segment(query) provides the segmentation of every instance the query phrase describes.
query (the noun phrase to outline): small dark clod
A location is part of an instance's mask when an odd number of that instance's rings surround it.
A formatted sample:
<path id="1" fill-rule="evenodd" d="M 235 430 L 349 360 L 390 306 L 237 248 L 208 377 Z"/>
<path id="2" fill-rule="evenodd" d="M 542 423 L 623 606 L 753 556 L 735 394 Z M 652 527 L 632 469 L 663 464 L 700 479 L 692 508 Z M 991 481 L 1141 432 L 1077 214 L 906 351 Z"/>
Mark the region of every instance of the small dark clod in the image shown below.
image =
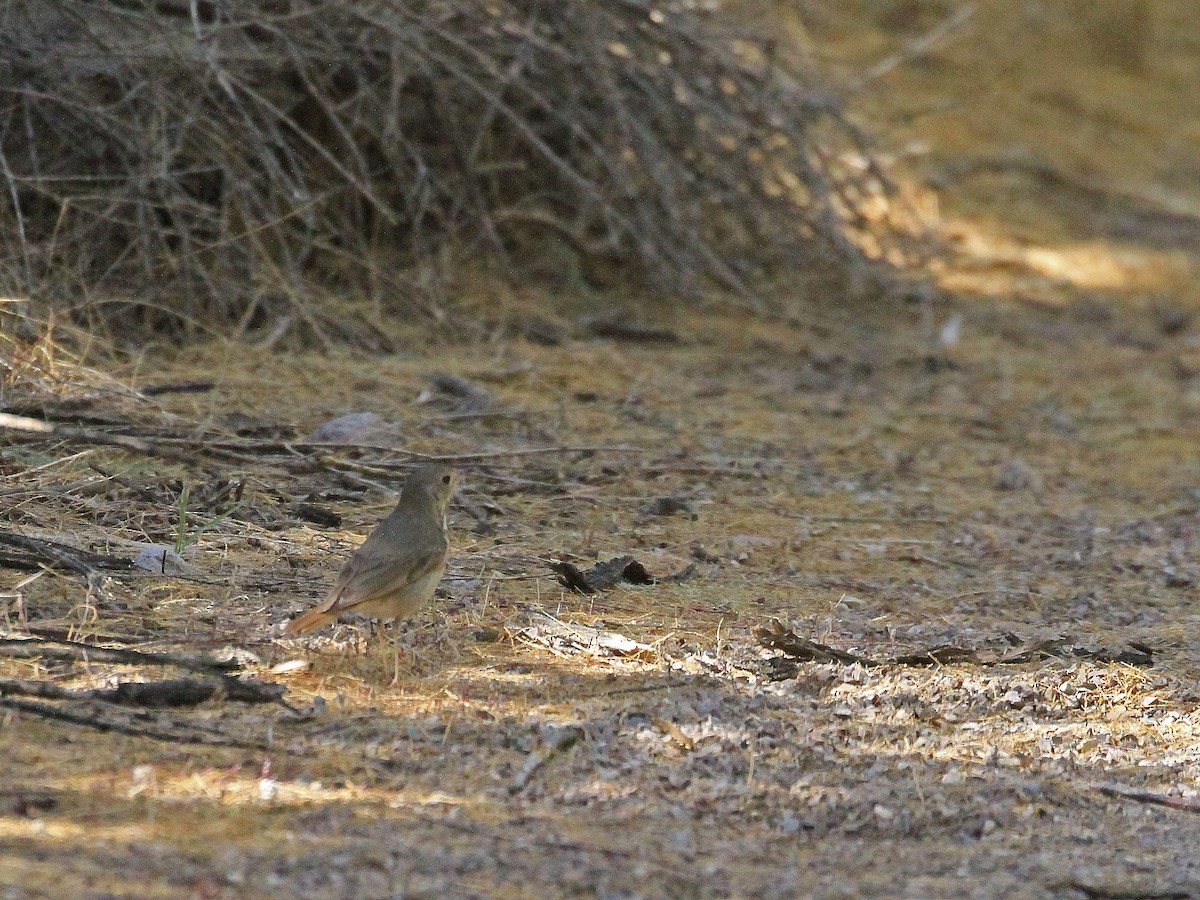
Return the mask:
<path id="1" fill-rule="evenodd" d="M 685 498 L 673 496 L 656 497 L 644 510 L 645 514 L 652 516 L 668 516 L 680 513 L 690 513 L 692 509 L 689 501 Z"/>
<path id="2" fill-rule="evenodd" d="M 339 527 L 342 523 L 342 517 L 328 508 L 308 503 L 300 503 L 294 507 L 293 512 L 298 519 L 326 527 L 333 528 Z"/>

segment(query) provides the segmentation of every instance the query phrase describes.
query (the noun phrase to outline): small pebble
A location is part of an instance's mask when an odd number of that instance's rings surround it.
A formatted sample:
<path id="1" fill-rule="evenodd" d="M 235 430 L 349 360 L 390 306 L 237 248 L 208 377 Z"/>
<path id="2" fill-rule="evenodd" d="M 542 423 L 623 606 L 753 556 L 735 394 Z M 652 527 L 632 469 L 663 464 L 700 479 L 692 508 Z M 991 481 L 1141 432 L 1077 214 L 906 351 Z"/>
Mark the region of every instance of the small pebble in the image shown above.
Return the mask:
<path id="1" fill-rule="evenodd" d="M 1003 467 L 996 479 L 995 486 L 998 490 L 1013 491 L 1040 490 L 1041 484 L 1040 478 L 1034 470 L 1020 458 L 1014 458 Z"/>
<path id="2" fill-rule="evenodd" d="M 165 545 L 154 544 L 143 547 L 138 553 L 133 562 L 135 568 L 143 571 L 168 575 L 182 575 L 187 573 L 190 568 L 183 558 L 172 548 Z"/>

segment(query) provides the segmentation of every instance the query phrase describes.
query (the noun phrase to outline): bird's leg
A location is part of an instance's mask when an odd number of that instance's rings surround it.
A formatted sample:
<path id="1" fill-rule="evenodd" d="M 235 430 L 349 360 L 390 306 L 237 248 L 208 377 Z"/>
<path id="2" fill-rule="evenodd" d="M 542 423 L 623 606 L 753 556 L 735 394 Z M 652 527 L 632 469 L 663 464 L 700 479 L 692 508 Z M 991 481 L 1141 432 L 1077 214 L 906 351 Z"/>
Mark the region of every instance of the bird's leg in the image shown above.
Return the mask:
<path id="1" fill-rule="evenodd" d="M 396 686 L 400 680 L 400 659 L 401 651 L 399 641 L 399 635 L 400 625 L 398 621 L 394 620 L 391 624 L 391 638 L 393 645 L 394 656 L 393 660 L 394 664 L 394 672 L 391 686 Z"/>
<path id="2" fill-rule="evenodd" d="M 365 635 L 360 627 L 356 629 L 357 641 L 360 655 L 366 655 L 370 652 L 371 641 L 369 637 Z M 381 623 L 373 619 L 370 626 L 371 630 L 371 636 L 377 640 L 379 639 L 381 632 Z"/>

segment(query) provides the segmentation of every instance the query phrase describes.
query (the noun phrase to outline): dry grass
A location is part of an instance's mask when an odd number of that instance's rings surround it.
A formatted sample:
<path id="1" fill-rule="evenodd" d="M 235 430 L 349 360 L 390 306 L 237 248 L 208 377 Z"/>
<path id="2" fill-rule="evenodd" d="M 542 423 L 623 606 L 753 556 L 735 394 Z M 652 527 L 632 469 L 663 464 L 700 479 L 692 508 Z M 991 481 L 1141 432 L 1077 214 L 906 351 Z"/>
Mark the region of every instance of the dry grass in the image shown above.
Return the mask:
<path id="1" fill-rule="evenodd" d="M 303 5 L 97 3 L 83 13 L 65 2 L 10 4 L 0 65 L 13 75 L 0 90 L 1 290 L 31 299 L 35 318 L 54 312 L 118 337 L 220 334 L 387 347 L 390 318 L 438 319 L 447 298 L 447 275 L 465 261 L 487 257 L 496 277 L 575 290 L 634 283 L 697 298 L 716 285 L 750 298 L 761 272 L 803 269 L 825 283 L 870 283 L 873 262 L 886 269 L 906 256 L 888 215 L 890 187 L 864 136 L 810 65 L 779 65 L 769 40 L 680 4 L 652 10 L 640 2 L 576 3 L 562 16 L 527 0 Z"/>
<path id="2" fill-rule="evenodd" d="M 571 333 L 551 347 L 508 336 L 534 303 L 510 291 L 478 301 L 491 338 L 465 353 L 413 335 L 406 355 L 287 355 L 216 343 L 83 374 L 61 346 L 30 344 L 5 389 L 6 408 L 76 419 L 113 434 L 116 420 L 155 438 L 184 433 L 233 441 L 293 441 L 336 413 L 367 408 L 396 423 L 404 447 L 434 454 L 570 444 L 632 447 L 640 451 L 464 461 L 469 482 L 452 514 L 454 557 L 442 598 L 406 632 L 404 677 L 391 689 L 387 654 L 355 646 L 356 627 L 344 624 L 308 643 L 280 639 L 273 629 L 322 591 L 346 553 L 388 507 L 403 453 L 330 448 L 165 458 L 73 438 L 8 441 L 0 454 L 9 527 L 126 554 L 138 540 L 174 540 L 182 481 L 198 522 L 209 522 L 222 484 L 246 480 L 240 508 L 194 536 L 191 579 L 117 577 L 90 593 L 78 575 L 5 571 L 8 606 L 19 592 L 32 624 L 103 640 L 211 652 L 230 644 L 256 653 L 250 672 L 285 684 L 305 719 L 279 709 L 224 702 L 160 717 L 270 744 L 265 750 L 178 745 L 98 733 L 9 711 L 0 730 L 8 782 L 0 796 L 0 883 L 17 896 L 70 894 L 81 882 L 115 895 L 806 896 L 1183 896 L 1195 894 L 1200 724 L 1195 439 L 1199 417 L 1194 250 L 1080 233 L 1126 206 L 1079 205 L 1037 178 L 1008 173 L 1006 203 L 963 185 L 941 199 L 969 243 L 946 275 L 976 278 L 970 292 L 928 312 L 919 305 L 882 310 L 792 297 L 786 322 L 673 312 L 674 346 L 591 339 L 568 305 L 547 313 Z M 797 678 L 771 683 L 751 631 L 774 616 L 814 640 L 881 659 L 946 643 L 994 654 L 1056 636 L 1088 648 L 1150 645 L 1155 664 L 1142 668 L 1063 657 L 1013 667 L 800 665 Z M 1184 78 L 1166 55 L 1157 82 L 1126 74 L 1139 127 L 1116 131 L 1094 165 L 1122 173 L 1171 127 L 1170 105 Z M 987 27 L 893 77 L 914 107 L 973 87 L 965 63 L 995 60 L 1008 45 Z M 545 563 L 630 552 L 658 575 L 698 565 L 691 580 L 582 596 L 561 592 Z M 632 658 L 576 652 L 523 637 L 527 606 L 621 633 L 653 649 Z M 55 680 L 80 689 L 157 672 L 113 665 L 4 660 L 0 676 Z M 503 416 L 461 418 L 427 377 L 449 371 L 484 387 Z M 990 154 L 995 136 L 976 103 L 942 133 L 946 154 Z M 1078 139 L 1078 128 L 1038 132 L 1037 99 L 1016 97 L 1001 124 L 1058 152 Z M 1062 40 L 1070 65 L 1059 78 L 1088 98 L 1096 63 Z M 900 38 L 874 28 L 863 4 L 855 20 L 864 51 L 892 52 Z M 129 388 L 213 379 L 212 391 L 139 398 Z M 297 518 L 300 500 L 340 513 L 342 525 L 320 527 Z M 1000 490 L 997 479 L 1016 457 L 1035 474 L 1026 488 Z M 1150 791 L 1183 809 L 1112 796 L 1111 784 Z M 646 507 L 664 496 L 685 498 L 691 511 L 656 517 Z M 975 22 L 994 26 L 1003 4 L 982 3 Z M 1005 228 L 1007 211 L 1037 208 L 1042 216 Z M 942 346 L 935 335 L 961 314 L 958 341 Z M 1037 267 L 1051 257 L 1070 263 L 1055 282 Z M 271 673 L 294 659 L 308 668 Z"/>
<path id="3" fill-rule="evenodd" d="M 4 881 L 49 887 L 53 871 L 98 878 L 117 861 L 155 890 L 321 894 L 423 891 L 515 896 L 580 889 L 698 893 L 829 892 L 848 881 L 858 892 L 905 877 L 909 894 L 955 894 L 960 867 L 988 866 L 988 893 L 1027 883 L 1189 883 L 1175 862 L 1194 832 L 1185 814 L 1101 796 L 1096 785 L 1112 781 L 1187 798 L 1197 785 L 1194 613 L 1193 510 L 1170 459 L 1179 436 L 1154 424 L 1186 408 L 1166 361 L 1185 337 L 1164 338 L 1156 351 L 1113 346 L 1114 329 L 1028 311 L 974 322 L 951 367 L 930 371 L 920 322 L 826 320 L 846 360 L 832 363 L 805 328 L 679 317 L 680 345 L 668 349 L 579 340 L 557 348 L 506 342 L 494 357 L 451 364 L 525 419 L 454 419 L 415 401 L 447 360 L 440 351 L 405 360 L 290 357 L 210 346 L 143 369 L 139 386 L 221 373 L 215 390 L 138 402 L 122 411 L 129 422 L 256 423 L 271 435 L 301 434 L 336 409 L 369 408 L 398 421 L 409 449 L 462 452 L 554 444 L 628 445 L 641 452 L 465 462 L 469 480 L 452 520 L 455 554 L 444 596 L 406 633 L 403 682 L 389 689 L 390 656 L 346 624 L 307 643 L 280 639 L 272 629 L 317 596 L 348 549 L 388 507 L 387 451 L 337 452 L 315 473 L 199 455 L 190 463 L 138 459 L 99 447 L 85 461 L 51 445 L 9 445 L 9 482 L 30 492 L 12 512 L 21 531 L 54 530 L 110 551 L 171 534 L 171 509 L 116 483 L 80 499 L 80 484 L 100 481 L 89 460 L 141 487 L 247 479 L 242 508 L 199 536 L 190 557 L 195 581 L 122 577 L 81 616 L 79 579 L 47 573 L 20 591 L 34 624 L 178 649 L 248 648 L 300 710 L 323 698 L 314 719 L 230 703 L 169 715 L 272 744 L 264 751 L 178 746 L 95 734 L 17 714 L 1 733 L 15 777 L 5 836 Z M 996 650 L 1066 632 L 1085 646 L 1149 643 L 1158 653 L 1148 670 L 1067 660 L 996 669 L 803 666 L 798 680 L 767 682 L 750 630 L 772 616 L 789 617 L 805 635 L 874 656 L 894 655 L 945 643 Z M 658 575 L 683 569 L 700 543 L 706 553 L 691 581 L 582 596 L 562 593 L 543 560 L 632 552 Z M 654 649 L 640 659 L 572 652 L 522 639 L 528 606 L 620 632 Z M 148 672 L 105 665 L 65 668 L 25 661 L 5 664 L 7 677 L 53 678 L 78 689 Z M 344 517 L 336 531 L 288 520 L 289 498 L 312 496 Z M 997 491 L 996 473 L 1015 454 L 1042 476 L 1041 490 Z M 1105 834 L 1134 824 L 1155 845 L 1113 863 Z M 695 515 L 650 516 L 644 509 L 658 496 L 685 497 Z M 308 405 L 299 411 L 281 386 L 302 377 Z M 846 876 L 865 841 L 896 855 L 877 852 Z M 23 475 L 33 452 L 62 464 Z M 553 753 L 563 728 L 579 728 L 578 741 Z M 1042 847 L 1048 825 L 1071 839 Z M 1150 311 L 1121 314 L 1150 327 Z M 480 534 L 473 513 L 492 505 Z M 291 659 L 308 668 L 270 674 Z M 1138 365 L 1141 379 L 1112 373 Z M 56 807 L 29 806 L 44 793 Z"/>

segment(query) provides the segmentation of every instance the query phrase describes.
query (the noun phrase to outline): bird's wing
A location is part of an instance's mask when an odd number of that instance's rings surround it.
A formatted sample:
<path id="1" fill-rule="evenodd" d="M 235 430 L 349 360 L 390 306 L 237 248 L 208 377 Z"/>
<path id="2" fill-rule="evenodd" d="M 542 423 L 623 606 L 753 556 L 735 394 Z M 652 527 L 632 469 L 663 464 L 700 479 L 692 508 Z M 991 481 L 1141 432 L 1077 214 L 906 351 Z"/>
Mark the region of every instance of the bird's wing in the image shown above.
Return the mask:
<path id="1" fill-rule="evenodd" d="M 394 550 L 388 555 L 379 555 L 369 541 L 356 551 L 344 567 L 322 606 L 328 612 L 350 611 L 359 604 L 372 601 L 402 591 L 406 586 L 427 577 L 445 564 L 446 544 L 444 537 L 441 541 L 421 549 L 411 545 Z"/>

